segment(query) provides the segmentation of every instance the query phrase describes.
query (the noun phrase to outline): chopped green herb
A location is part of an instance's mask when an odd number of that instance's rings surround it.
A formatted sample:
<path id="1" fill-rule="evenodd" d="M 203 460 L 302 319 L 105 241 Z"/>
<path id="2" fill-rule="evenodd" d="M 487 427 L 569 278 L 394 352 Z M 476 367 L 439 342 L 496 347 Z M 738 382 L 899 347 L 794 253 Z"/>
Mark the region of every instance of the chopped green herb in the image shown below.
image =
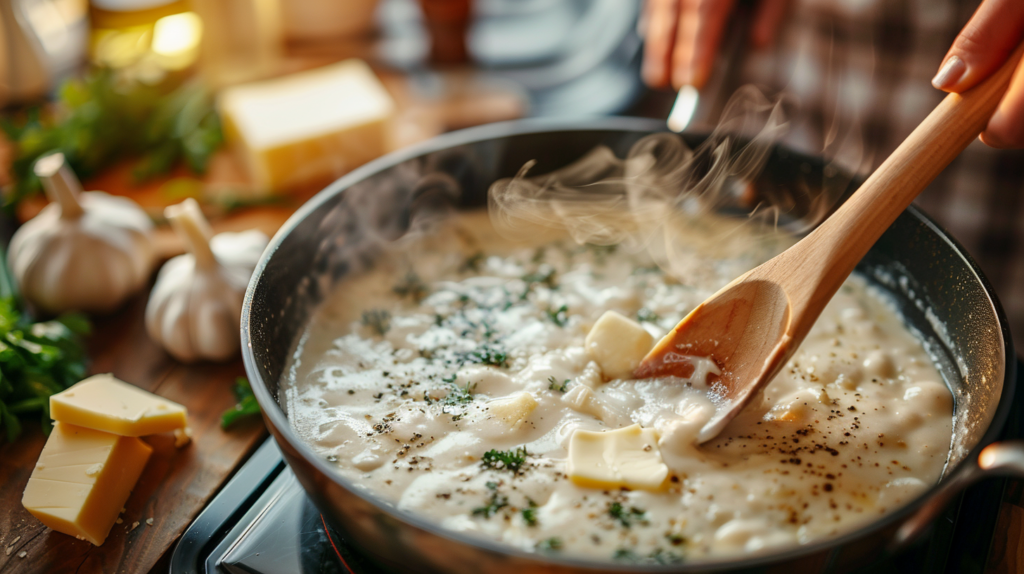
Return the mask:
<path id="1" fill-rule="evenodd" d="M 554 537 L 553 538 L 549 538 L 538 543 L 536 547 L 538 551 L 558 551 L 562 549 L 564 545 L 560 538 Z"/>
<path id="2" fill-rule="evenodd" d="M 524 521 L 528 526 L 533 527 L 537 525 L 536 510 L 535 508 L 526 508 L 521 510 L 521 515 Z"/>
<path id="3" fill-rule="evenodd" d="M 508 507 L 508 497 L 499 493 L 494 489 L 490 489 L 493 491 L 489 500 L 485 506 L 476 508 L 472 510 L 472 515 L 477 516 L 483 516 L 484 518 L 488 518 L 497 513 L 503 508 Z"/>
<path id="4" fill-rule="evenodd" d="M 493 449 L 486 452 L 481 459 L 481 465 L 485 468 L 497 470 L 506 470 L 518 475 L 523 470 L 528 454 L 525 447 L 522 446 L 508 451 L 500 451 Z"/>
<path id="5" fill-rule="evenodd" d="M 644 558 L 643 562 L 661 565 L 678 564 L 684 562 L 683 557 L 673 552 L 666 551 L 658 547 Z"/>
<path id="6" fill-rule="evenodd" d="M 568 323 L 568 309 L 567 305 L 563 304 L 556 311 L 548 310 L 547 315 L 554 323 L 560 327 L 565 327 Z"/>
<path id="7" fill-rule="evenodd" d="M 627 509 L 618 502 L 612 502 L 609 506 L 608 512 L 612 519 L 617 521 L 624 527 L 628 528 L 637 523 L 646 523 L 645 511 L 636 507 L 631 507 Z"/>
<path id="8" fill-rule="evenodd" d="M 542 284 L 551 289 L 557 288 L 556 276 L 556 272 L 554 268 L 548 265 L 541 265 L 537 271 L 523 276 L 522 279 L 527 284 L 528 288 L 534 284 Z"/>
<path id="9" fill-rule="evenodd" d="M 486 364 L 501 367 L 508 367 L 508 358 L 506 353 L 489 344 L 484 344 L 477 348 L 462 355 L 463 362 Z"/>
<path id="10" fill-rule="evenodd" d="M 462 265 L 462 271 L 479 271 L 480 265 L 486 260 L 486 256 L 480 252 L 476 252 L 468 257 Z"/>
<path id="11" fill-rule="evenodd" d="M 613 559 L 618 561 L 637 562 L 641 561 L 639 557 L 633 550 L 620 548 L 615 551 L 613 555 Z"/>
<path id="12" fill-rule="evenodd" d="M 368 327 L 381 337 L 390 329 L 390 323 L 391 315 L 387 310 L 379 309 L 373 309 L 362 312 L 362 324 Z"/>
<path id="13" fill-rule="evenodd" d="M 430 292 L 427 286 L 414 271 L 409 270 L 403 278 L 392 287 L 393 292 L 402 297 L 407 297 L 417 302 L 421 301 Z"/>
<path id="14" fill-rule="evenodd" d="M 247 378 L 240 377 L 235 380 L 234 392 L 237 400 L 237 404 L 223 413 L 221 419 L 221 424 L 222 428 L 228 428 L 241 418 L 260 413 L 260 409 Z"/>
<path id="15" fill-rule="evenodd" d="M 556 378 L 552 376 L 548 378 L 549 384 L 549 389 L 558 391 L 563 393 L 567 391 L 567 387 L 571 379 L 565 379 L 564 382 L 560 383 L 555 379 Z"/>
<path id="16" fill-rule="evenodd" d="M 648 308 L 645 307 L 640 309 L 637 313 L 637 317 L 638 321 L 643 322 L 656 322 L 659 320 L 659 316 Z"/>
<path id="17" fill-rule="evenodd" d="M 453 382 L 449 382 L 450 386 L 447 396 L 442 401 L 442 405 L 446 407 L 466 404 L 472 402 L 474 398 L 472 393 L 476 386 L 476 383 L 468 383 L 465 387 L 458 385 Z"/>

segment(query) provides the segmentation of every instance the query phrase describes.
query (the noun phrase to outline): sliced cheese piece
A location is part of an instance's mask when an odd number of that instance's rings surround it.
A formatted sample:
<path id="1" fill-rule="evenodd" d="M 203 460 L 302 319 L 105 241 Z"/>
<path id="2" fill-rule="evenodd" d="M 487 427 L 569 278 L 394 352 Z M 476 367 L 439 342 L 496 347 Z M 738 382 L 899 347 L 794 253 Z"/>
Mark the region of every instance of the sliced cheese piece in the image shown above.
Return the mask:
<path id="1" fill-rule="evenodd" d="M 97 546 L 103 543 L 122 509 L 148 460 L 153 449 L 137 438 L 125 437 L 57 422 L 41 453 L 23 494 L 22 504 L 30 513 L 51 529 L 87 540 Z"/>
<path id="2" fill-rule="evenodd" d="M 57 421 L 124 436 L 140 436 L 173 431 L 187 428 L 187 411 L 185 407 L 117 379 L 110 374 L 99 374 L 84 380 L 64 391 L 50 397 L 50 416 Z"/>
<path id="3" fill-rule="evenodd" d="M 221 93 L 218 102 L 226 137 L 240 155 L 256 184 L 264 191 L 282 190 L 327 181 L 387 152 L 387 128 L 396 108 L 392 98 L 371 69 L 361 60 L 351 59 L 339 63 L 274 79 L 228 88 Z"/>
<path id="4" fill-rule="evenodd" d="M 638 323 L 614 311 L 606 311 L 598 320 L 588 334 L 585 341 L 585 348 L 591 356 L 600 366 L 605 376 L 609 379 L 629 378 L 644 356 L 650 351 L 654 344 L 654 338 Z"/>
<path id="5" fill-rule="evenodd" d="M 521 392 L 504 398 L 498 399 L 488 402 L 486 406 L 489 414 L 505 423 L 510 428 L 515 429 L 529 416 L 538 404 L 531 394 L 527 392 Z"/>
<path id="6" fill-rule="evenodd" d="M 603 408 L 599 401 L 595 398 L 593 389 L 581 384 L 573 387 L 562 396 L 561 401 L 580 413 L 588 414 L 597 418 L 603 420 L 605 413 Z"/>
<path id="7" fill-rule="evenodd" d="M 602 489 L 626 488 L 646 490 L 658 490 L 663 487 L 670 471 L 662 460 L 658 445 L 657 433 L 652 429 L 643 429 L 637 423 L 631 426 L 611 431 L 597 432 L 576 429 L 570 438 L 567 466 L 567 473 L 572 482 L 581 486 Z"/>

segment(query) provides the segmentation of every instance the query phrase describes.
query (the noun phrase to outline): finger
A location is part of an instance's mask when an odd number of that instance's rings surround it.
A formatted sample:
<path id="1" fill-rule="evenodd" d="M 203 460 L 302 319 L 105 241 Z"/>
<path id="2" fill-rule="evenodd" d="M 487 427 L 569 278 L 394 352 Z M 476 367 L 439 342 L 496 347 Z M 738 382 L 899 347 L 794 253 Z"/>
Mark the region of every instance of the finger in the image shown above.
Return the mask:
<path id="1" fill-rule="evenodd" d="M 953 43 L 932 83 L 936 88 L 946 91 L 960 93 L 975 85 L 990 74 L 1002 64 L 1024 35 L 1024 3 L 1020 0 L 985 0 L 979 7 Z"/>
<path id="2" fill-rule="evenodd" d="M 711 72 L 724 29 L 735 0 L 681 0 L 676 38 L 672 59 L 672 83 L 676 89 L 688 84 L 700 88 L 705 84 Z"/>
<path id="3" fill-rule="evenodd" d="M 780 26 L 789 6 L 789 0 L 762 0 L 759 5 L 751 29 L 751 44 L 755 49 L 765 48 L 773 44 Z"/>
<path id="4" fill-rule="evenodd" d="M 644 81 L 650 86 L 655 88 L 669 86 L 670 80 L 671 60 L 678 19 L 678 0 L 647 0 L 644 10 L 645 32 L 645 44 L 641 74 Z"/>
<path id="5" fill-rule="evenodd" d="M 999 148 L 1024 148 L 1024 61 L 1017 66 L 1009 87 L 996 112 L 990 120 L 986 130 L 982 135 L 982 141 L 988 145 Z"/>

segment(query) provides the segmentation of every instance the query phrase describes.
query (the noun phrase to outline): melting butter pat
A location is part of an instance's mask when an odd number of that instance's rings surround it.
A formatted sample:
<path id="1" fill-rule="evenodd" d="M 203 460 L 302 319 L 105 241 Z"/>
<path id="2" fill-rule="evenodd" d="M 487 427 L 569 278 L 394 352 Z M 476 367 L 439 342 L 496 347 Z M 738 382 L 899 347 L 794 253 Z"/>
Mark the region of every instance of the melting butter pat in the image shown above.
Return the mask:
<path id="1" fill-rule="evenodd" d="M 606 311 L 598 320 L 585 338 L 585 348 L 601 368 L 604 375 L 610 379 L 629 378 L 634 370 L 654 345 L 654 339 L 640 324 L 614 311 Z"/>
<path id="2" fill-rule="evenodd" d="M 642 490 L 658 490 L 662 488 L 670 471 L 661 459 L 656 432 L 652 429 L 643 429 L 637 424 L 616 430 L 600 432 L 577 430 L 570 437 L 567 467 L 567 474 L 574 484 L 586 487 L 604 489 L 625 487 Z"/>
<path id="3" fill-rule="evenodd" d="M 185 407 L 117 379 L 109 374 L 101 374 L 86 379 L 60 393 L 50 397 L 50 412 L 53 419 L 65 423 L 118 435 L 135 437 L 187 429 L 187 411 Z"/>
<path id="4" fill-rule="evenodd" d="M 387 128 L 396 108 L 392 98 L 371 69 L 361 60 L 351 59 L 339 63 L 274 79 L 228 88 L 221 93 L 218 103 L 227 140 L 241 157 L 256 184 L 264 191 L 282 190 L 329 180 L 387 152 Z"/>
<path id="5" fill-rule="evenodd" d="M 137 438 L 121 436 L 58 422 L 46 443 L 25 489 L 22 503 L 30 513 L 51 529 L 86 540 L 97 546 L 103 543 L 122 510 L 153 449 Z"/>
<path id="6" fill-rule="evenodd" d="M 521 392 L 508 397 L 494 400 L 487 403 L 487 407 L 489 414 L 502 421 L 513 429 L 517 428 L 530 414 L 536 408 L 538 404 L 531 394 L 527 392 Z"/>

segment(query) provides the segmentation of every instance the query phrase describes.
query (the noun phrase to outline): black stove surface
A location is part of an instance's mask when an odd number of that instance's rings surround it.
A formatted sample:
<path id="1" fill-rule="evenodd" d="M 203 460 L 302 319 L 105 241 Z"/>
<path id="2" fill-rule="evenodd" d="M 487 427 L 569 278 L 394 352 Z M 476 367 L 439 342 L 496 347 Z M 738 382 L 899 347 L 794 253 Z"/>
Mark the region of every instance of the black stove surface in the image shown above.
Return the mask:
<path id="1" fill-rule="evenodd" d="M 174 552 L 171 563 L 171 574 L 381 574 L 387 572 L 361 555 L 314 506 L 284 461 L 273 439 L 267 439 L 186 531 Z M 907 574 L 920 573 L 979 574 L 984 573 L 1006 480 L 987 480 L 971 487 L 935 521 L 929 533 L 911 547 L 864 570 L 864 574 Z M 1017 391 L 1003 438 L 1022 437 L 1019 413 L 1024 405 L 1024 365 L 1019 364 Z"/>

